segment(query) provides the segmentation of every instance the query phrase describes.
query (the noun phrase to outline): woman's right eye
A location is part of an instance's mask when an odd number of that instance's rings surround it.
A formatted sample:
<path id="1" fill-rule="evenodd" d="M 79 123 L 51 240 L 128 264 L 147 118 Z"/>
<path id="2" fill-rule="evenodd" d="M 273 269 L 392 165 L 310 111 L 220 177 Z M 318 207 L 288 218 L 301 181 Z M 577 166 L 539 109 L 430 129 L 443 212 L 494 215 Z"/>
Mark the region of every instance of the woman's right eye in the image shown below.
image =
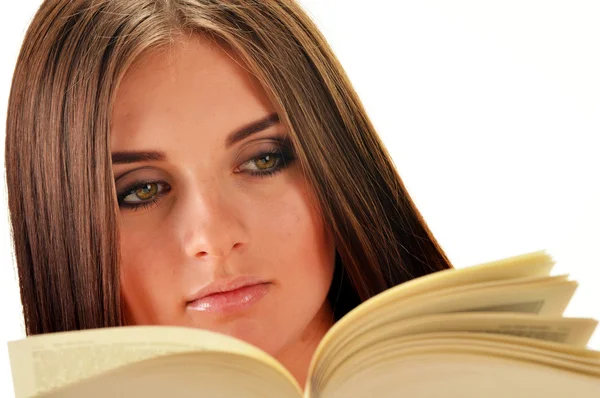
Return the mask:
<path id="1" fill-rule="evenodd" d="M 170 191 L 170 186 L 164 182 L 158 181 L 146 181 L 135 183 L 123 190 L 123 192 L 118 195 L 118 202 L 120 207 L 128 209 L 136 210 L 149 207 L 156 204 L 159 200 L 166 192 Z"/>

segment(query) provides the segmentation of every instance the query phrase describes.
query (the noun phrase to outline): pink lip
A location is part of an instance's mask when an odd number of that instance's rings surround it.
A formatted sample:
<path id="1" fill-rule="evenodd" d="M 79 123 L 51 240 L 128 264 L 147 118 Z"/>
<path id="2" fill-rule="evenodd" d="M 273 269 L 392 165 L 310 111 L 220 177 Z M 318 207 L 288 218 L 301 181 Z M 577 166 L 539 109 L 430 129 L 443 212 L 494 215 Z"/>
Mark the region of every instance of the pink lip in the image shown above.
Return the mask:
<path id="1" fill-rule="evenodd" d="M 187 301 L 187 308 L 196 311 L 216 313 L 231 313 L 241 311 L 250 307 L 264 297 L 268 292 L 270 287 L 270 283 L 254 277 L 239 277 L 231 280 L 222 280 L 213 282 L 198 291 L 191 299 Z"/>

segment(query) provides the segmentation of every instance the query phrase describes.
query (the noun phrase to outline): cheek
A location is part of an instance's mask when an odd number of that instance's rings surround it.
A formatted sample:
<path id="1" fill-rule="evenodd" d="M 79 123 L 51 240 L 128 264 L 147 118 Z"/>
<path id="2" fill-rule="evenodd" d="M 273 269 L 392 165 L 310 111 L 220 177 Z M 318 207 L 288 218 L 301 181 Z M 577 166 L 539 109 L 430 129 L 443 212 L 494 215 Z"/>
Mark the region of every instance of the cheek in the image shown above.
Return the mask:
<path id="1" fill-rule="evenodd" d="M 120 246 L 121 250 L 120 277 L 122 297 L 125 302 L 130 321 L 137 323 L 150 323 L 159 322 L 158 318 L 169 313 L 166 305 L 177 298 L 169 298 L 171 292 L 177 291 L 177 278 L 175 274 L 176 267 L 172 266 L 172 262 L 167 257 L 168 250 L 165 246 L 168 242 L 161 231 L 155 229 L 126 226 L 122 226 L 120 232 Z M 156 300 L 156 292 L 160 292 L 161 300 Z"/>
<path id="2" fill-rule="evenodd" d="M 292 290 L 296 294 L 306 288 L 316 292 L 317 302 L 329 288 L 333 272 L 335 249 L 330 235 L 321 216 L 317 210 L 315 199 L 303 182 L 291 182 L 281 196 L 268 205 L 262 206 L 260 216 L 255 218 L 252 236 L 253 243 L 258 243 L 260 252 L 274 262 L 273 271 L 277 273 L 276 278 L 286 283 L 285 290 Z"/>
<path id="3" fill-rule="evenodd" d="M 156 266 L 160 260 L 161 252 L 165 252 L 162 244 L 158 245 L 161 240 L 160 232 L 155 229 L 138 226 L 133 227 L 135 223 L 130 223 L 130 225 L 122 226 L 120 232 L 121 264 L 121 273 L 125 279 L 143 278 L 146 275 L 150 275 L 158 273 L 162 273 L 169 267 L 160 268 Z"/>

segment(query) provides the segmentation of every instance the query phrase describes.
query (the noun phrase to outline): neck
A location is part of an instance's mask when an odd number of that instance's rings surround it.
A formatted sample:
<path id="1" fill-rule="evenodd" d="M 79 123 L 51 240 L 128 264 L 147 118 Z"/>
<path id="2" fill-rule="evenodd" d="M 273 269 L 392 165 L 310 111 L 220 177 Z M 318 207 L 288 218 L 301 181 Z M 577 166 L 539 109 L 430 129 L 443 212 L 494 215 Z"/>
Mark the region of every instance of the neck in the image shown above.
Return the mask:
<path id="1" fill-rule="evenodd" d="M 274 357 L 290 372 L 302 388 L 305 386 L 309 368 L 313 355 L 320 341 L 334 323 L 334 315 L 327 300 L 321 309 L 298 338 L 289 344 Z"/>

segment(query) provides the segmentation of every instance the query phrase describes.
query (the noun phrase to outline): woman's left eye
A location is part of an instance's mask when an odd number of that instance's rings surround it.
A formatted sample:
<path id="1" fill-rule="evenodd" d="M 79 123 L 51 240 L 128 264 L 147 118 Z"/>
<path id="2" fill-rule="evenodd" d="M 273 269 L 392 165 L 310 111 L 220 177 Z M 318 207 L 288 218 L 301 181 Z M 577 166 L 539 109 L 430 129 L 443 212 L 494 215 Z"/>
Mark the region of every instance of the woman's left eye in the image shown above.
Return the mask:
<path id="1" fill-rule="evenodd" d="M 253 176 L 266 176 L 271 175 L 279 171 L 281 171 L 291 163 L 293 159 L 290 155 L 286 155 L 283 151 L 276 151 L 272 152 L 263 153 L 245 162 L 239 166 L 238 170 L 247 172 Z"/>

